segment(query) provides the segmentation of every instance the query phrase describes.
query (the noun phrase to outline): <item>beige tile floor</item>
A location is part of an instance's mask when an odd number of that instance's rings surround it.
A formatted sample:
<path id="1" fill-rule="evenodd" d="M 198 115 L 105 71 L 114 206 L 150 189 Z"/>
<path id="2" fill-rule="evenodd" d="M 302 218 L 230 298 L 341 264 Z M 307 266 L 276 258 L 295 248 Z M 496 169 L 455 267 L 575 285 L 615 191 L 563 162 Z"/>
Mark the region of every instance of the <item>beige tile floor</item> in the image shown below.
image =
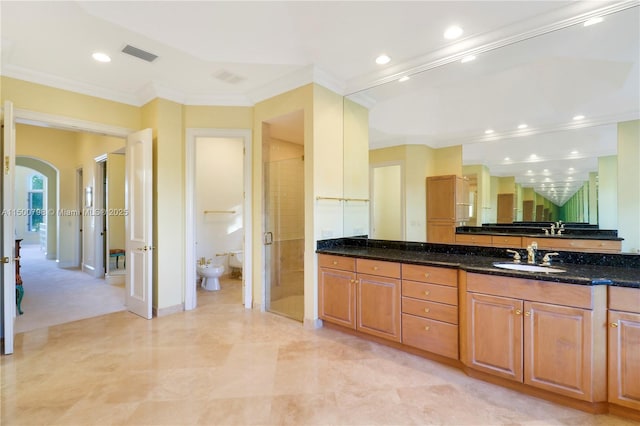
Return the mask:
<path id="1" fill-rule="evenodd" d="M 236 280 L 223 280 L 221 292 L 199 292 L 199 309 L 146 321 L 124 311 L 17 334 L 15 355 L 2 356 L 1 425 L 375 425 L 633 425 L 631 421 L 607 415 L 591 415 L 524 395 L 467 377 L 458 370 L 333 330 L 306 330 L 298 322 L 272 314 L 242 309 L 241 303 L 241 282 Z"/>

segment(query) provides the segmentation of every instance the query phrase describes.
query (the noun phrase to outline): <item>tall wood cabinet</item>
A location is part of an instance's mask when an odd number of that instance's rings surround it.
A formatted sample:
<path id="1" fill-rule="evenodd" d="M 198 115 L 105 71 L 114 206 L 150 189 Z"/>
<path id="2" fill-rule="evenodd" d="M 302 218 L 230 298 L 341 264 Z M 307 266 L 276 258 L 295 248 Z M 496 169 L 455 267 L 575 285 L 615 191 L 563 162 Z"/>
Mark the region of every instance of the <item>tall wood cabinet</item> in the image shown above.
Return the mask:
<path id="1" fill-rule="evenodd" d="M 427 241 L 438 243 L 455 243 L 455 231 L 457 226 L 461 226 L 464 222 L 469 220 L 469 187 L 468 180 L 462 177 L 454 175 L 446 175 L 442 176 L 432 176 L 426 178 L 426 201 Z"/>

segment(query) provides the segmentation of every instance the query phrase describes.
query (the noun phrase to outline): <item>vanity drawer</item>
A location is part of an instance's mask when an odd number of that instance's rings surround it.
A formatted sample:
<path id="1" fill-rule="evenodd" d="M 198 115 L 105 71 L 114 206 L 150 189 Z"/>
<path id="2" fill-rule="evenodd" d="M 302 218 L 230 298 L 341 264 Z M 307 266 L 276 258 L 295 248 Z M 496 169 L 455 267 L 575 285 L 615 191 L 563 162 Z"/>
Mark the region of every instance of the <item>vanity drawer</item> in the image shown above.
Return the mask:
<path id="1" fill-rule="evenodd" d="M 395 278 L 400 278 L 401 274 L 401 267 L 400 263 L 366 259 L 357 259 L 356 264 L 356 272 L 361 273 Z"/>
<path id="2" fill-rule="evenodd" d="M 608 286 L 608 293 L 609 309 L 612 310 L 622 311 L 640 314 L 640 289 L 634 288 L 626 288 L 624 287 Z"/>
<path id="3" fill-rule="evenodd" d="M 318 263 L 319 267 L 323 267 L 348 271 L 355 271 L 356 267 L 356 259 L 351 257 L 337 256 L 333 255 L 319 254 L 318 257 Z"/>
<path id="4" fill-rule="evenodd" d="M 491 236 L 492 245 L 495 247 L 520 248 L 521 248 L 522 244 L 522 237 L 516 236 Z"/>
<path id="5" fill-rule="evenodd" d="M 437 302 L 457 306 L 458 302 L 458 290 L 454 287 L 409 281 L 402 280 L 402 296 L 407 297 L 424 300 Z"/>
<path id="6" fill-rule="evenodd" d="M 458 310 L 457 306 L 450 305 L 434 302 L 427 301 L 405 297 L 402 297 L 402 312 L 408 314 L 436 320 L 458 325 Z"/>
<path id="7" fill-rule="evenodd" d="M 402 278 L 407 280 L 452 286 L 457 286 L 457 270 L 445 268 L 407 264 L 402 264 Z"/>
<path id="8" fill-rule="evenodd" d="M 456 234 L 455 240 L 457 244 L 478 245 L 491 245 L 491 235 L 462 234 Z"/>
<path id="9" fill-rule="evenodd" d="M 458 326 L 438 321 L 422 318 L 407 314 L 402 314 L 402 343 L 406 345 L 414 347 L 451 358 L 458 359 Z"/>

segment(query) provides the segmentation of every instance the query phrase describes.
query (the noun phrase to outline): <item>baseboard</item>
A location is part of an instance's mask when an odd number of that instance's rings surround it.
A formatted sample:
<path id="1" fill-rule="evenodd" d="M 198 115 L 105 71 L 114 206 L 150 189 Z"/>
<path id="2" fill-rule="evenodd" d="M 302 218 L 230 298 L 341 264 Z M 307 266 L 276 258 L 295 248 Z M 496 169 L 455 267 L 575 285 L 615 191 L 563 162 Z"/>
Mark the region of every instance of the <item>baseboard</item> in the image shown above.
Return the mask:
<path id="1" fill-rule="evenodd" d="M 155 307 L 153 307 L 153 316 L 160 317 L 161 317 L 185 311 L 184 304 L 179 304 L 177 305 L 176 305 L 159 309 Z"/>
<path id="2" fill-rule="evenodd" d="M 314 319 L 309 319 L 305 318 L 303 322 L 303 327 L 306 329 L 313 330 L 318 329 L 323 327 L 323 322 L 320 318 Z"/>
<path id="3" fill-rule="evenodd" d="M 105 282 L 110 285 L 124 285 L 125 283 L 125 276 L 124 274 L 120 274 L 112 275 L 110 274 L 105 276 Z"/>
<path id="4" fill-rule="evenodd" d="M 57 260 L 57 267 L 59 268 L 68 269 L 75 268 L 78 266 L 72 261 L 63 261 Z M 87 270 L 92 271 L 94 271 L 94 268 L 89 266 L 90 265 L 84 265 L 82 270 L 86 272 Z M 87 268 L 86 271 L 84 268 Z"/>

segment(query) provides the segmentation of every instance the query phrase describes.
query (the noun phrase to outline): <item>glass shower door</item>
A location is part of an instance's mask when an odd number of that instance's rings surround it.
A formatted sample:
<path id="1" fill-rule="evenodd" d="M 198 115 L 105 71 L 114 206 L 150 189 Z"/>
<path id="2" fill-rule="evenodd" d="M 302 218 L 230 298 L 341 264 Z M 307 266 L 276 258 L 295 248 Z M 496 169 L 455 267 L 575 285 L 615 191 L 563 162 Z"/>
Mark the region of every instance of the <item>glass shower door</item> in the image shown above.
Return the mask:
<path id="1" fill-rule="evenodd" d="M 265 188 L 264 231 L 266 282 L 266 310 L 278 314 L 300 321 L 304 319 L 304 158 L 300 155 L 293 158 L 281 159 L 264 163 Z"/>

